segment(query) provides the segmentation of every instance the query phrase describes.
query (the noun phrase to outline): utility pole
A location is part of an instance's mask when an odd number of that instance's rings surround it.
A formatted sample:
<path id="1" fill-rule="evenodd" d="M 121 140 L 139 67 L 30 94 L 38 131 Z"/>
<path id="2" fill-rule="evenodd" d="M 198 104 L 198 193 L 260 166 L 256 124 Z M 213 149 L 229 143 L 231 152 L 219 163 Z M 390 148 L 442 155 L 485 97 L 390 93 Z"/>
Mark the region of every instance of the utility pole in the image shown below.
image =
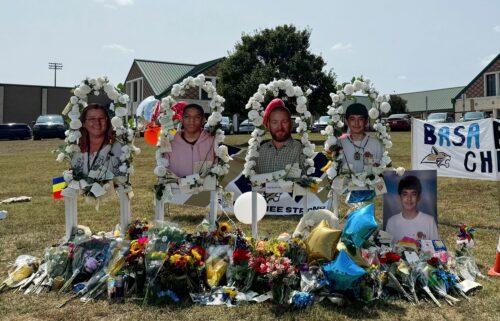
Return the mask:
<path id="1" fill-rule="evenodd" d="M 57 70 L 62 70 L 63 66 L 62 63 L 55 63 L 49 62 L 49 69 L 53 69 L 54 71 L 54 87 L 56 87 L 56 76 Z"/>

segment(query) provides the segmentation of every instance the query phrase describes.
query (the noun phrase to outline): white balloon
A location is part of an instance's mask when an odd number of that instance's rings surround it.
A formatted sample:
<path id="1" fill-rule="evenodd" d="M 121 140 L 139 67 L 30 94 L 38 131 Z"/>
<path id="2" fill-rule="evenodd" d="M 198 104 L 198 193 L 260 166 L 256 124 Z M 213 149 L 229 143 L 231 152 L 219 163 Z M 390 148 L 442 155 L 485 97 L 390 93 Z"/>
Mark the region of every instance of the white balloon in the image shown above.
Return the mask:
<path id="1" fill-rule="evenodd" d="M 234 212 L 236 217 L 241 223 L 246 224 L 252 224 L 252 192 L 246 192 L 238 197 L 235 202 L 234 207 Z M 260 221 L 265 215 L 267 208 L 267 203 L 265 199 L 261 194 L 257 193 L 257 221 Z"/>

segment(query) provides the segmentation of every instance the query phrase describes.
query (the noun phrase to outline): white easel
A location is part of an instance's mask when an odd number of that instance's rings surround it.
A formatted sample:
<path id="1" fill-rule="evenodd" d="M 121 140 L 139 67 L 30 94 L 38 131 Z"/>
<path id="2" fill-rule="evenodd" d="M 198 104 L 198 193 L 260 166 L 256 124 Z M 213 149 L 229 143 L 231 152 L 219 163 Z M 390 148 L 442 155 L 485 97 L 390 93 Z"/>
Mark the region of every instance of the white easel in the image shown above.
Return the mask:
<path id="1" fill-rule="evenodd" d="M 78 224 L 78 212 L 77 203 L 78 191 L 72 188 L 68 187 L 63 190 L 62 195 L 64 196 L 65 208 L 65 239 L 66 241 L 70 239 L 74 229 Z M 131 210 L 130 199 L 123 186 L 119 186 L 116 190 L 118 193 L 120 200 L 120 232 L 121 236 L 124 236 L 128 226 L 131 221 Z"/>
<path id="2" fill-rule="evenodd" d="M 209 218 L 209 228 L 212 232 L 216 228 L 216 224 L 218 205 L 219 196 L 217 190 L 212 190 L 214 191 L 210 191 L 210 202 L 209 209 L 210 207 Z M 155 221 L 164 221 L 165 213 L 164 207 L 166 203 L 162 200 L 155 199 Z M 179 193 L 178 191 L 174 192 L 174 188 L 172 191 L 174 194 Z"/>

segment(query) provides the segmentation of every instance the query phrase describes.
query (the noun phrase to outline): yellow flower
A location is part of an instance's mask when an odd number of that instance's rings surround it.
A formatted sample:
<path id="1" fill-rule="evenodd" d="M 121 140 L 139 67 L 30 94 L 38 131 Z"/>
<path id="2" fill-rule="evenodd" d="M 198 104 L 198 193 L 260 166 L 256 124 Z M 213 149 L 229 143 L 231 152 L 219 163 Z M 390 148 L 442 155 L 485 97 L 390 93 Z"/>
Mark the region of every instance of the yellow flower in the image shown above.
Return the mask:
<path id="1" fill-rule="evenodd" d="M 202 258 L 200 254 L 196 249 L 193 249 L 192 248 L 191 253 L 195 259 L 197 261 L 201 261 Z"/>
<path id="2" fill-rule="evenodd" d="M 225 222 L 221 223 L 220 223 L 218 227 L 217 234 L 222 236 L 223 235 L 230 232 L 231 231 L 231 227 L 229 223 Z"/>

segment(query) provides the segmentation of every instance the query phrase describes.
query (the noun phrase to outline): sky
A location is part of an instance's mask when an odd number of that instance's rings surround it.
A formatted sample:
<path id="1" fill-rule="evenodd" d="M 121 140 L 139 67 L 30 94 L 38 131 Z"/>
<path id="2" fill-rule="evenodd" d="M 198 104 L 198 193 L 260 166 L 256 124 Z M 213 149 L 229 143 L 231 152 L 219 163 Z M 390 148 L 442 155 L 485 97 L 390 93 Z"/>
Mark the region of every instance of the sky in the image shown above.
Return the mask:
<path id="1" fill-rule="evenodd" d="M 230 54 L 243 33 L 251 34 L 259 30 L 291 23 L 300 29 L 311 29 L 310 48 L 311 52 L 322 56 L 327 64 L 326 69 L 332 69 L 337 75 L 338 81 L 346 81 L 357 75 L 369 77 L 381 93 L 402 93 L 467 85 L 500 51 L 500 0 L 421 0 L 417 1 L 395 0 L 320 1 L 272 0 L 211 0 L 176 0 L 0 0 L 0 83 L 39 85 L 54 85 L 54 71 L 48 69 L 48 62 L 63 63 L 63 70 L 57 73 L 57 85 L 72 87 L 88 76 L 92 77 L 107 75 L 113 83 L 124 82 L 134 59 L 143 59 L 197 64 Z"/>

